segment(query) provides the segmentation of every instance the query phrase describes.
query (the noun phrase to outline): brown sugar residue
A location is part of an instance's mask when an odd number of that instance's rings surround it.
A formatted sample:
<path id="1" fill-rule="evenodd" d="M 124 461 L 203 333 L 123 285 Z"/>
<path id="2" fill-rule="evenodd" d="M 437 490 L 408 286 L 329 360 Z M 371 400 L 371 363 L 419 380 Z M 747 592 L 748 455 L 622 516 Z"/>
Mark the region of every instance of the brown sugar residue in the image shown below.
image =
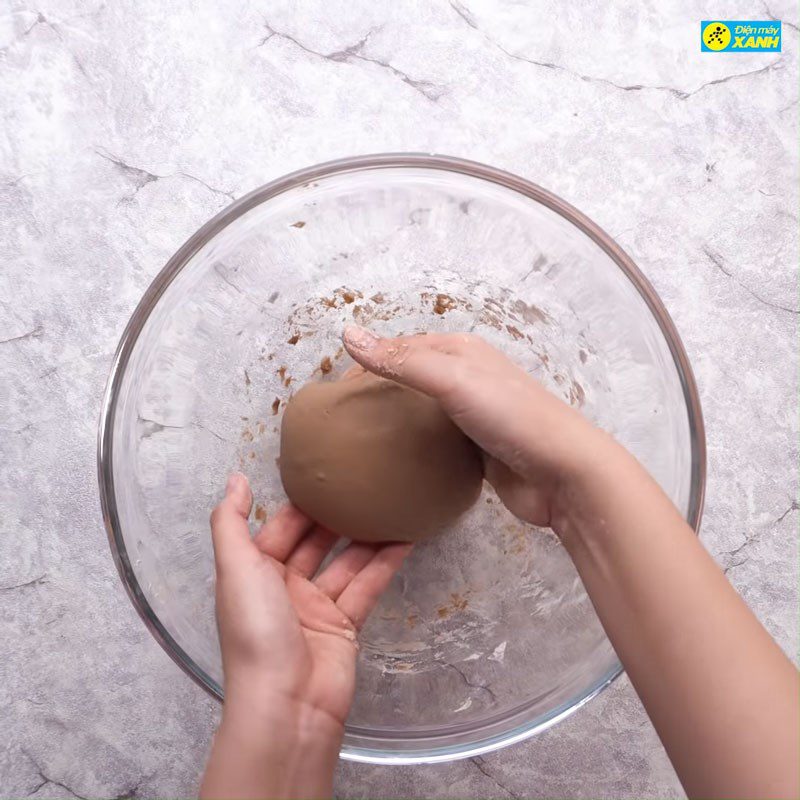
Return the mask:
<path id="1" fill-rule="evenodd" d="M 563 375 L 559 373 L 555 373 L 553 376 L 555 383 L 560 386 L 564 384 L 566 380 L 564 376 Z"/>
<path id="2" fill-rule="evenodd" d="M 303 317 L 308 318 L 304 320 L 306 324 L 312 321 L 319 319 L 319 312 L 313 312 L 314 303 L 324 311 L 339 308 L 353 303 L 358 299 L 363 298 L 363 293 L 358 290 L 342 286 L 334 290 L 330 296 L 323 297 L 316 301 L 313 301 L 306 306 L 295 310 L 287 320 L 292 324 L 303 324 Z"/>
<path id="3" fill-rule="evenodd" d="M 276 397 L 275 398 L 271 406 L 273 416 L 278 414 L 278 413 L 280 406 L 280 398 Z"/>
<path id="4" fill-rule="evenodd" d="M 330 356 L 324 356 L 321 360 L 319 365 L 315 371 L 319 371 L 322 376 L 330 374 L 333 370 L 334 362 L 336 362 L 346 353 L 344 347 L 339 347 L 332 357 Z"/>
<path id="5" fill-rule="evenodd" d="M 363 292 L 359 292 L 358 289 L 351 289 L 346 286 L 340 286 L 333 294 L 334 298 L 338 298 L 343 303 L 348 306 L 353 304 L 357 300 L 361 300 L 364 296 Z"/>
<path id="6" fill-rule="evenodd" d="M 394 301 L 391 297 L 380 291 L 373 293 L 367 302 L 363 302 L 365 293 L 353 287 L 342 286 L 325 296 L 312 298 L 303 304 L 294 304 L 286 319 L 288 330 L 303 339 L 313 337 L 320 328 L 320 323 L 329 313 L 350 309 L 354 320 L 363 325 L 368 324 L 376 320 L 388 320 L 414 313 L 429 306 L 433 299 L 433 295 L 427 291 L 421 296 L 419 304 Z"/>
<path id="7" fill-rule="evenodd" d="M 585 400 L 585 391 L 580 383 L 574 380 L 573 380 L 569 389 L 569 400 L 571 405 L 577 405 L 581 408 L 584 404 Z"/>
<path id="8" fill-rule="evenodd" d="M 259 435 L 263 435 L 265 433 L 266 427 L 265 423 L 261 422 L 259 422 L 257 427 L 258 433 Z"/>
<path id="9" fill-rule="evenodd" d="M 352 310 L 353 318 L 362 323 L 369 322 L 373 317 L 373 308 L 369 303 L 361 305 L 354 305 Z"/>
<path id="10" fill-rule="evenodd" d="M 518 321 L 518 317 L 506 310 L 505 298 L 501 299 L 493 297 L 488 297 L 484 299 L 484 309 L 493 313 L 501 317 L 507 316 L 512 319 Z"/>
<path id="11" fill-rule="evenodd" d="M 508 332 L 514 340 L 518 341 L 525 337 L 520 330 L 515 326 L 508 324 L 505 327 Z"/>
<path id="12" fill-rule="evenodd" d="M 408 627 L 413 629 L 417 623 L 419 618 L 417 614 L 412 613 L 407 616 L 406 622 Z"/>
<path id="13" fill-rule="evenodd" d="M 492 311 L 484 308 L 479 315 L 479 321 L 483 324 L 487 325 L 498 330 L 502 330 L 502 319 Z"/>
<path id="14" fill-rule="evenodd" d="M 507 314 L 504 304 L 499 300 L 490 297 L 485 299 L 483 307 L 478 316 L 479 321 L 497 330 L 503 330 L 504 320 L 509 317 L 516 320 L 518 319 L 512 315 Z"/>
<path id="15" fill-rule="evenodd" d="M 265 523 L 267 519 L 267 511 L 264 506 L 260 504 L 256 504 L 255 509 L 254 516 L 255 520 L 261 523 Z"/>
<path id="16" fill-rule="evenodd" d="M 252 442 L 255 438 L 253 433 L 249 428 L 245 428 L 242 433 L 241 436 L 242 439 L 247 442 Z"/>
<path id="17" fill-rule="evenodd" d="M 448 311 L 456 308 L 457 304 L 453 298 L 446 294 L 438 293 L 435 297 L 433 308 L 434 313 L 441 315 L 445 314 Z"/>
<path id="18" fill-rule="evenodd" d="M 529 324 L 542 323 L 548 323 L 549 319 L 548 315 L 536 306 L 532 304 L 528 304 L 520 300 L 516 300 L 511 306 L 511 310 L 519 316 L 524 322 Z"/>
<path id="19" fill-rule="evenodd" d="M 306 222 L 301 220 L 295 222 L 291 224 L 291 228 L 292 227 L 299 229 L 305 227 L 306 223 Z"/>
<path id="20" fill-rule="evenodd" d="M 293 379 L 292 376 L 287 376 L 287 366 L 283 365 L 276 371 L 284 386 L 288 387 L 291 383 Z"/>
<path id="21" fill-rule="evenodd" d="M 250 451 L 249 455 L 248 456 L 250 460 L 254 460 L 256 456 L 256 455 L 255 451 Z"/>
<path id="22" fill-rule="evenodd" d="M 381 293 L 370 298 L 373 303 L 366 303 L 362 309 L 360 322 L 366 323 L 375 320 L 388 321 L 400 316 L 404 316 L 411 313 L 415 313 L 417 309 L 413 308 L 410 304 L 404 304 L 400 302 L 394 302 Z M 431 296 L 424 293 L 420 296 L 426 306 L 428 301 L 423 298 Z M 380 298 L 375 301 L 375 297 Z"/>
<path id="23" fill-rule="evenodd" d="M 504 537 L 505 539 L 505 545 L 503 549 L 504 554 L 513 555 L 521 555 L 529 550 L 530 544 L 529 536 L 525 530 L 516 525 L 510 524 L 505 527 Z"/>
<path id="24" fill-rule="evenodd" d="M 465 610 L 468 606 L 468 599 L 459 593 L 455 592 L 450 595 L 450 602 L 443 606 L 437 609 L 437 614 L 440 619 L 445 619 L 457 612 Z"/>
<path id="25" fill-rule="evenodd" d="M 478 281 L 467 286 L 464 296 L 448 292 L 446 286 L 427 285 L 412 297 L 401 299 L 375 287 L 366 292 L 350 286 L 341 286 L 321 296 L 311 297 L 304 303 L 294 303 L 286 319 L 288 343 L 293 345 L 329 326 L 331 311 L 342 323 L 348 311 L 356 323 L 366 325 L 421 314 L 442 317 L 452 310 L 470 312 L 478 324 L 495 329 L 515 341 L 530 341 L 534 353 L 538 348 L 537 336 L 532 337 L 529 329 L 534 323 L 547 324 L 552 320 L 543 309 L 528 302 L 517 299 L 511 289 L 489 286 L 486 282 Z M 548 371 L 552 370 L 546 355 L 541 355 L 541 362 Z M 325 376 L 330 373 L 320 364 L 315 371 Z M 336 357 L 331 353 L 331 365 L 335 365 Z M 586 343 L 580 342 L 583 348 L 590 351 Z M 568 377 L 564 382 L 565 389 L 569 382 Z M 287 387 L 286 376 L 282 375 L 284 383 Z"/>

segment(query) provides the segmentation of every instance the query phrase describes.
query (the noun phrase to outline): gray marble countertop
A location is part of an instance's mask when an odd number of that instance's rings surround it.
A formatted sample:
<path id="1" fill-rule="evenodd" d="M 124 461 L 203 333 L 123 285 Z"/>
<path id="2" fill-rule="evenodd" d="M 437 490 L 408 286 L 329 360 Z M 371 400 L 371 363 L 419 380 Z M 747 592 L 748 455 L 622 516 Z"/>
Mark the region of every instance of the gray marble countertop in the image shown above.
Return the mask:
<path id="1" fill-rule="evenodd" d="M 108 551 L 96 493 L 95 438 L 100 401 L 112 353 L 136 301 L 171 254 L 199 225 L 246 191 L 291 170 L 345 155 L 385 151 L 431 151 L 481 160 L 530 178 L 575 204 L 618 239 L 652 281 L 676 322 L 697 375 L 707 424 L 709 465 L 703 541 L 768 629 L 794 658 L 798 648 L 797 458 L 798 320 L 798 36 L 796 3 L 727 3 L 727 18 L 783 18 L 782 54 L 700 54 L 698 36 L 701 4 L 461 0 L 315 2 L 48 0 L 29 5 L 10 0 L 0 10 L 0 454 L 0 675 L 0 796 L 10 798 L 157 798 L 190 796 L 195 791 L 219 708 L 172 663 L 140 622 L 123 591 Z M 340 797 L 608 797 L 682 797 L 682 790 L 634 692 L 624 677 L 578 713 L 533 740 L 491 755 L 446 765 L 396 768 L 340 764 L 335 789 Z"/>

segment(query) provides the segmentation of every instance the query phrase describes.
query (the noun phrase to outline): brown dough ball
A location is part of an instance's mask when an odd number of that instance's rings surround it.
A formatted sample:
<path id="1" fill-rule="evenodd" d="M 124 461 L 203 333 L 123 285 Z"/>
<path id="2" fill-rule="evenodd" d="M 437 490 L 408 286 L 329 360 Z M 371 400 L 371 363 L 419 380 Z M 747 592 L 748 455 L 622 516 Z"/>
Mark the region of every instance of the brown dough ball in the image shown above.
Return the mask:
<path id="1" fill-rule="evenodd" d="M 338 534 L 360 541 L 417 541 L 434 535 L 465 512 L 476 500 L 481 490 L 483 468 L 480 450 L 445 414 L 438 402 L 418 392 L 365 372 L 338 382 L 306 384 L 290 401 L 284 412 L 281 434 L 280 472 L 285 492 L 293 503 L 320 524 Z"/>

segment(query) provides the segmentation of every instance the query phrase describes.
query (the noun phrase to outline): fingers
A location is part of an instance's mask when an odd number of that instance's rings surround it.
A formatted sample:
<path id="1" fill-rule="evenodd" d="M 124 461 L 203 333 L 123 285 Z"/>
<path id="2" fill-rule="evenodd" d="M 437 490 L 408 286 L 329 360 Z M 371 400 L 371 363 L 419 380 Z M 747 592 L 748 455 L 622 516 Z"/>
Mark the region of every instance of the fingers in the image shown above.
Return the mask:
<path id="1" fill-rule="evenodd" d="M 285 561 L 286 567 L 290 568 L 305 578 L 311 578 L 317 570 L 338 540 L 339 536 L 318 525 L 307 535 L 301 541 Z"/>
<path id="2" fill-rule="evenodd" d="M 247 521 L 252 503 L 252 494 L 246 477 L 240 473 L 232 473 L 227 481 L 225 497 L 213 510 L 211 516 L 211 525 L 212 539 L 217 567 L 224 569 L 234 564 L 238 558 L 252 547 Z"/>
<path id="3" fill-rule="evenodd" d="M 287 504 L 280 509 L 273 518 L 264 524 L 254 540 L 257 546 L 262 552 L 280 562 L 284 562 L 303 538 L 311 529 L 314 524 L 311 519 L 293 505 Z"/>
<path id="4" fill-rule="evenodd" d="M 337 606 L 353 623 L 357 630 L 361 627 L 411 550 L 412 545 L 407 543 L 397 543 L 382 546 L 368 563 L 349 583 L 341 593 L 336 602 Z"/>
<path id="5" fill-rule="evenodd" d="M 410 543 L 397 543 L 382 546 L 368 563 L 347 585 L 336 600 L 336 605 L 353 623 L 357 630 L 361 627 L 409 553 L 412 547 Z"/>
<path id="6" fill-rule="evenodd" d="M 458 364 L 455 356 L 460 346 L 459 339 L 466 340 L 462 335 L 440 335 L 408 336 L 393 338 L 382 338 L 363 328 L 351 325 L 346 327 L 343 334 L 343 343 L 349 354 L 366 369 L 383 377 L 389 378 L 434 397 L 440 398 L 451 390 L 457 376 Z"/>
<path id="7" fill-rule="evenodd" d="M 355 626 L 334 603 L 305 578 L 290 570 L 286 577 L 286 588 L 301 625 L 308 630 L 326 634 L 336 634 L 354 643 L 356 637 Z"/>
<path id="8" fill-rule="evenodd" d="M 335 601 L 357 574 L 369 563 L 376 553 L 377 546 L 361 543 L 352 543 L 332 561 L 330 565 L 318 576 L 314 582 L 319 589 Z"/>

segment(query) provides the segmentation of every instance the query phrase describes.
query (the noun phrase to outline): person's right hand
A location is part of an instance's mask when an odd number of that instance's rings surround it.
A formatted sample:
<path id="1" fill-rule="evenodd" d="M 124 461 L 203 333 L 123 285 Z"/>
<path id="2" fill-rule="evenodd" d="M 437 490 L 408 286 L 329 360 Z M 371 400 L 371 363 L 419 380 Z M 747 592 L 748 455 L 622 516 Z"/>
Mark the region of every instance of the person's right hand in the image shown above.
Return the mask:
<path id="1" fill-rule="evenodd" d="M 552 526 L 571 556 L 599 618 L 659 734 L 689 797 L 799 797 L 797 754 L 800 750 L 800 681 L 797 670 L 731 586 L 676 507 L 646 470 L 621 446 L 478 337 L 458 334 L 381 339 L 360 328 L 348 328 L 343 336 L 348 352 L 365 368 L 437 398 L 447 413 L 486 452 L 486 476 L 510 511 L 533 524 Z"/>
<path id="2" fill-rule="evenodd" d="M 552 525 L 563 510 L 561 504 L 570 479 L 586 462 L 586 454 L 609 438 L 593 426 L 578 412 L 549 392 L 532 377 L 479 337 L 468 334 L 430 334 L 383 339 L 360 327 L 348 326 L 342 339 L 348 352 L 365 369 L 413 388 L 437 399 L 451 419 L 485 451 L 485 476 L 507 508 L 521 519 L 542 526 Z"/>

